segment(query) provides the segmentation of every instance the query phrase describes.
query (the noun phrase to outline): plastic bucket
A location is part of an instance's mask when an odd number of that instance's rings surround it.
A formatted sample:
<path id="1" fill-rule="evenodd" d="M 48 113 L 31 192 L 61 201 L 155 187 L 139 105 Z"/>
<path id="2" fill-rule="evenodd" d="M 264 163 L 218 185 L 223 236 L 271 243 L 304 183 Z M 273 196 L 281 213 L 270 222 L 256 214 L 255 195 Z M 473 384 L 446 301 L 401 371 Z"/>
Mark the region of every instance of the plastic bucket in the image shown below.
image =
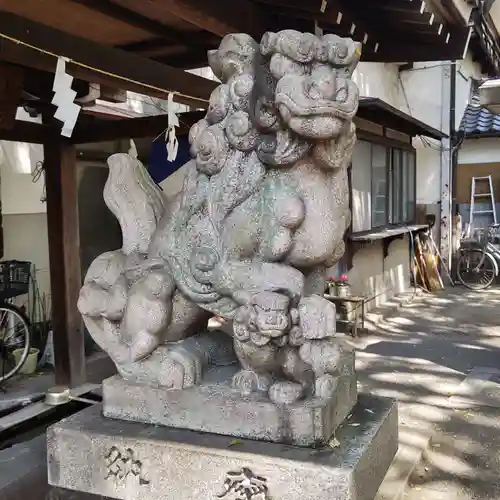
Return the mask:
<path id="1" fill-rule="evenodd" d="M 36 370 L 38 359 L 39 349 L 35 348 L 30 348 L 29 353 L 23 365 L 17 373 L 24 374 L 33 374 Z M 24 349 L 20 348 L 22 349 L 17 349 L 13 351 L 14 360 L 16 365 L 18 364 L 23 354 Z"/>

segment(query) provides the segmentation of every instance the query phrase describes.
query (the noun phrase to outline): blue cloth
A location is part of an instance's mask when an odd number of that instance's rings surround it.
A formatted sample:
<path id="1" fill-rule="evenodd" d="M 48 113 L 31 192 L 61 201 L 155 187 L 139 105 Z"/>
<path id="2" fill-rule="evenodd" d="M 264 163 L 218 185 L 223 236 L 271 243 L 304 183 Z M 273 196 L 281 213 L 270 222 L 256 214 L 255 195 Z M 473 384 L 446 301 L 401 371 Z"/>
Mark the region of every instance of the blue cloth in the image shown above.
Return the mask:
<path id="1" fill-rule="evenodd" d="M 152 178 L 156 183 L 160 183 L 176 171 L 188 161 L 191 159 L 189 151 L 190 148 L 188 138 L 187 136 L 178 137 L 179 144 L 177 157 L 173 162 L 167 161 L 167 154 L 166 143 L 161 138 L 152 143 L 150 156 L 148 170 Z"/>

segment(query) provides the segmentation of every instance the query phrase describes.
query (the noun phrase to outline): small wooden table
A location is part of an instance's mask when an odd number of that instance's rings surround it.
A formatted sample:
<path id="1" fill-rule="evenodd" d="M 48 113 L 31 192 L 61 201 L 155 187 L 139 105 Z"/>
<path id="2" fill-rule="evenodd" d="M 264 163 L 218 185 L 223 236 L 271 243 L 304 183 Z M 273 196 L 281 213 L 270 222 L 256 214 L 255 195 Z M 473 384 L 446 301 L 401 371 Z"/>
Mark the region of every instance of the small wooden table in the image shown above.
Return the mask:
<path id="1" fill-rule="evenodd" d="M 343 320 L 336 319 L 339 322 L 345 323 L 352 326 L 352 334 L 355 338 L 357 335 L 359 322 L 361 324 L 361 328 L 364 329 L 365 309 L 366 297 L 362 296 L 353 296 L 341 297 L 328 294 L 324 294 L 324 298 L 332 302 L 346 306 L 346 316 L 350 316 L 350 313 L 354 313 L 354 318 L 351 320 L 347 319 Z"/>

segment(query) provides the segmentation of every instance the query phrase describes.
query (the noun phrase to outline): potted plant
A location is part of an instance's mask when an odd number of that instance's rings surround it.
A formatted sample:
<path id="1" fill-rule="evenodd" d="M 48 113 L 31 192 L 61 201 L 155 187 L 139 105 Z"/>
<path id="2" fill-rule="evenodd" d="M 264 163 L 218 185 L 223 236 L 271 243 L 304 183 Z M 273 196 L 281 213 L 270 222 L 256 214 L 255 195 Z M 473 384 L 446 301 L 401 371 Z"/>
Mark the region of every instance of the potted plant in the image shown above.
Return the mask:
<path id="1" fill-rule="evenodd" d="M 336 291 L 335 295 L 339 297 L 348 297 L 350 294 L 350 286 L 348 282 L 348 276 L 344 274 L 343 274 L 336 280 L 335 285 Z"/>
<path id="2" fill-rule="evenodd" d="M 336 286 L 338 279 L 334 277 L 328 277 L 326 281 L 328 288 L 328 292 L 330 296 L 336 296 L 337 294 L 337 290 Z"/>

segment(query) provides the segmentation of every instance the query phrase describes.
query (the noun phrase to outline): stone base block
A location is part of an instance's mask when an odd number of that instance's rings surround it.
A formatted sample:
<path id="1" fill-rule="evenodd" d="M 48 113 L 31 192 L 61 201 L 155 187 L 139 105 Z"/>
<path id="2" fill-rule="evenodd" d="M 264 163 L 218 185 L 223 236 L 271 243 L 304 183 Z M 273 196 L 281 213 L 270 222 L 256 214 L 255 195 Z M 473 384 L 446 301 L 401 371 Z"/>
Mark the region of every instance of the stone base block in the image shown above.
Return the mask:
<path id="1" fill-rule="evenodd" d="M 234 500 L 243 498 L 253 500 L 372 500 L 395 454 L 398 444 L 398 420 L 396 403 L 391 400 L 362 395 L 351 416 L 340 428 L 330 446 L 316 449 L 248 440 L 235 440 L 231 437 L 109 419 L 102 416 L 100 405 L 90 407 L 52 426 L 48 431 L 48 477 L 51 485 L 124 500 L 215 500 L 219 498 Z"/>
<path id="2" fill-rule="evenodd" d="M 303 446 L 320 445 L 326 443 L 351 411 L 357 400 L 357 387 L 354 369 L 354 354 L 350 353 L 345 359 L 342 374 L 338 379 L 338 386 L 332 398 L 328 399 L 313 398 L 283 406 L 277 406 L 266 397 L 256 393 L 244 398 L 239 392 L 231 387 L 231 380 L 237 369 L 236 367 L 217 367 L 207 371 L 204 375 L 202 384 L 182 390 L 168 390 L 164 388 L 139 385 L 127 382 L 118 375 L 103 381 L 103 412 L 106 417 L 233 436 L 233 437 L 254 439 L 293 444 Z"/>

